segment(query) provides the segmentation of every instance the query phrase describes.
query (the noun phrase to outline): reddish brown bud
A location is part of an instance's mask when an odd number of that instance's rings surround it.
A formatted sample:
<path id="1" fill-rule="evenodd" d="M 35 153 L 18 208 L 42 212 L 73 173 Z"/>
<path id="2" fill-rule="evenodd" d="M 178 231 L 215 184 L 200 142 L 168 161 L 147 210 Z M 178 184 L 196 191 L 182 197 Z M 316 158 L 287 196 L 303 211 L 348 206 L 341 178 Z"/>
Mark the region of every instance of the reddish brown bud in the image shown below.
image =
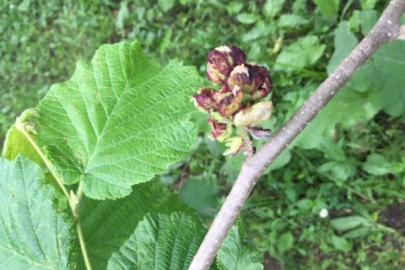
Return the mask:
<path id="1" fill-rule="evenodd" d="M 253 89 L 254 90 L 255 86 L 252 81 L 249 72 L 248 66 L 244 64 L 235 67 L 230 74 L 227 81 L 227 85 L 229 89 L 241 89 L 241 90 L 246 93 L 250 93 Z"/>
<path id="2" fill-rule="evenodd" d="M 220 114 L 224 117 L 230 117 L 242 108 L 243 95 L 243 91 L 240 90 L 236 91 L 223 93 L 223 98 L 219 101 L 218 106 L 218 110 Z"/>
<path id="3" fill-rule="evenodd" d="M 244 65 L 244 64 L 235 67 L 231 73 L 227 81 L 227 85 L 229 89 L 240 88 L 245 93 L 250 95 L 245 96 L 245 100 L 258 100 L 268 95 L 272 89 L 272 85 L 270 76 L 269 72 L 266 68 L 262 66 L 258 66 L 254 64 L 250 64 Z"/>
<path id="4" fill-rule="evenodd" d="M 206 112 L 210 112 L 211 110 L 215 110 L 219 108 L 216 102 L 215 97 L 217 92 L 213 88 L 209 87 L 201 87 L 197 94 L 193 95 L 194 102 L 196 107 Z"/>
<path id="5" fill-rule="evenodd" d="M 266 96 L 270 93 L 273 88 L 272 82 L 271 79 L 270 74 L 267 68 L 263 66 L 259 66 L 254 64 L 248 65 L 249 67 L 249 74 L 251 78 L 254 88 L 252 93 L 252 97 L 255 99 L 260 99 Z"/>
<path id="6" fill-rule="evenodd" d="M 221 142 L 226 139 L 231 135 L 232 128 L 230 124 L 221 122 L 210 117 L 209 119 L 208 117 L 208 122 L 211 129 L 211 133 L 209 135 L 210 139 L 216 139 Z"/>
<path id="7" fill-rule="evenodd" d="M 257 100 L 259 100 L 265 97 L 269 94 L 271 90 L 267 89 L 259 89 L 255 91 L 251 94 L 251 98 L 256 101 Z"/>
<path id="8" fill-rule="evenodd" d="M 246 56 L 244 52 L 239 48 L 231 45 L 232 46 L 222 46 L 218 47 L 214 50 L 210 51 L 208 57 L 207 71 L 207 75 L 208 79 L 215 83 L 225 83 L 229 75 L 232 71 L 235 66 L 246 63 Z"/>

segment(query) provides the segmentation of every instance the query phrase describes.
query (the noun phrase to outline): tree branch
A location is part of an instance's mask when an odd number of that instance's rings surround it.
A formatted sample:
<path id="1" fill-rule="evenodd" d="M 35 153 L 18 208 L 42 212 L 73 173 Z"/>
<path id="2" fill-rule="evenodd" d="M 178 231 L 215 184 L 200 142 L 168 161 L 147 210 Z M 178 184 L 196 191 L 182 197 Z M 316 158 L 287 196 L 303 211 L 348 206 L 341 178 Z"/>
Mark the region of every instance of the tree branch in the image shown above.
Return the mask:
<path id="1" fill-rule="evenodd" d="M 391 42 L 403 35 L 404 29 L 400 24 L 401 17 L 405 10 L 405 0 L 392 0 L 381 16 L 377 23 L 370 32 L 335 70 L 318 88 L 294 115 L 290 119 L 262 148 L 257 154 L 251 157 L 247 158 L 243 165 L 239 175 L 231 191 L 212 224 L 188 270 L 205 270 L 209 268 L 228 232 L 234 223 L 238 215 L 261 174 L 326 105 L 345 84 L 382 44 Z"/>

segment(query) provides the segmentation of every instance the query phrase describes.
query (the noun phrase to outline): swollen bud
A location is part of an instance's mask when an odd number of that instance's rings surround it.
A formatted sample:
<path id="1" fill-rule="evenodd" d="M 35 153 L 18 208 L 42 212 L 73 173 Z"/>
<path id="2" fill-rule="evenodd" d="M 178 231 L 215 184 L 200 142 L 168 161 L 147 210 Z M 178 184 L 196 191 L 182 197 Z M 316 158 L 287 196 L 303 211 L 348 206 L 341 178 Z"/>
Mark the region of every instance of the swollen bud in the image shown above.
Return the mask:
<path id="1" fill-rule="evenodd" d="M 263 66 L 259 66 L 255 64 L 250 64 L 249 67 L 249 74 L 251 78 L 252 84 L 254 85 L 252 93 L 252 97 L 254 100 L 258 100 L 262 98 L 267 96 L 271 91 L 273 87 L 271 79 L 270 74 L 267 68 Z"/>
<path id="2" fill-rule="evenodd" d="M 209 119 L 208 117 L 208 122 L 210 126 L 211 130 L 211 133 L 207 136 L 212 140 L 218 140 L 219 142 L 223 142 L 223 141 L 231 136 L 232 131 L 232 127 L 230 123 L 224 123 L 214 119 L 210 117 Z"/>
<path id="3" fill-rule="evenodd" d="M 193 98 L 195 106 L 196 107 L 202 111 L 208 113 L 212 110 L 216 110 L 218 107 L 215 100 L 215 96 L 217 92 L 213 88 L 209 87 L 201 87 L 197 94 L 193 95 Z"/>
<path id="4" fill-rule="evenodd" d="M 246 93 L 250 93 L 253 89 L 254 90 L 255 86 L 252 82 L 249 72 L 248 66 L 244 64 L 235 67 L 230 74 L 230 75 L 227 81 L 227 85 L 229 89 L 235 89 L 233 88 L 238 87 L 243 90 L 242 91 Z"/>
<path id="5" fill-rule="evenodd" d="M 244 52 L 239 48 L 235 46 L 229 45 L 231 46 L 222 46 L 218 47 L 214 50 L 210 51 L 208 56 L 207 71 L 207 75 L 208 79 L 215 83 L 225 83 L 229 75 L 232 71 L 234 67 L 246 63 L 246 56 Z"/>
<path id="6" fill-rule="evenodd" d="M 243 65 L 236 66 L 231 73 L 227 81 L 227 85 L 229 89 L 234 89 L 236 86 L 242 89 L 244 93 L 249 94 L 244 97 L 246 101 L 247 100 L 253 100 L 255 101 L 265 97 L 270 93 L 273 87 L 272 84 L 269 71 L 265 67 L 254 64 L 241 64 Z"/>
<path id="7" fill-rule="evenodd" d="M 263 101 L 265 102 L 260 102 L 256 104 L 251 107 L 246 108 L 240 111 L 234 116 L 233 123 L 237 126 L 254 126 L 258 125 L 262 123 L 270 118 L 273 106 L 271 101 Z"/>
<path id="8" fill-rule="evenodd" d="M 228 118 L 232 116 L 242 108 L 243 94 L 244 93 L 240 90 L 236 90 L 236 91 L 220 93 L 223 94 L 223 95 L 219 101 L 218 104 L 218 110 L 221 115 L 222 116 Z"/>

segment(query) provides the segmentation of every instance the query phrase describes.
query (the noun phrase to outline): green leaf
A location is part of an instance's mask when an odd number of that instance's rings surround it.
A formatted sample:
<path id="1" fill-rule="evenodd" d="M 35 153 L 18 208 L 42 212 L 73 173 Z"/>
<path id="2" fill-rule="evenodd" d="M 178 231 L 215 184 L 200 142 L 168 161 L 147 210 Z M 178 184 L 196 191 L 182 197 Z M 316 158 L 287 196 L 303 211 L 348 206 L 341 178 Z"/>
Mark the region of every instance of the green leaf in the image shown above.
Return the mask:
<path id="1" fill-rule="evenodd" d="M 302 210 L 309 210 L 313 208 L 314 207 L 314 203 L 311 199 L 305 198 L 306 199 L 302 199 L 297 202 L 297 207 Z"/>
<path id="2" fill-rule="evenodd" d="M 338 0 L 313 0 L 320 10 L 323 16 L 329 16 L 337 13 L 339 8 L 339 5 L 340 1 Z"/>
<path id="3" fill-rule="evenodd" d="M 243 13 L 236 15 L 236 19 L 240 22 L 244 24 L 251 24 L 256 22 L 259 18 L 256 14 Z"/>
<path id="4" fill-rule="evenodd" d="M 35 149 L 24 135 L 17 129 L 14 124 L 8 131 L 6 135 L 5 143 L 4 144 L 2 156 L 9 160 L 16 160 L 17 156 L 20 154 L 28 158 L 33 161 L 39 165 L 43 164 L 42 160 Z M 36 137 L 33 133 L 31 137 Z"/>
<path id="5" fill-rule="evenodd" d="M 379 0 L 360 0 L 360 2 L 362 9 L 373 9 L 375 5 L 378 1 Z"/>
<path id="6" fill-rule="evenodd" d="M 246 241 L 246 233 L 243 227 L 243 223 L 239 220 L 237 223 L 237 226 L 233 226 L 229 232 L 226 238 L 217 254 L 217 258 L 216 260 L 219 270 L 242 270 L 246 269 L 253 270 L 259 270 L 263 269 L 262 261 L 262 257 L 253 244 L 253 243 Z"/>
<path id="7" fill-rule="evenodd" d="M 364 237 L 368 235 L 374 231 L 376 231 L 372 229 L 374 228 L 366 227 L 360 227 L 356 228 L 347 232 L 343 235 L 344 238 L 348 238 L 350 239 Z"/>
<path id="8" fill-rule="evenodd" d="M 293 14 L 283 14 L 283 16 L 282 14 L 278 20 L 277 25 L 277 26 L 281 28 L 294 28 L 304 24 L 308 24 L 308 20 L 307 20 L 301 16 Z"/>
<path id="9" fill-rule="evenodd" d="M 370 174 L 377 175 L 384 175 L 390 173 L 394 173 L 396 172 L 395 167 L 396 164 L 394 164 L 388 161 L 384 156 L 377 154 L 372 154 L 368 156 L 367 157 L 367 161 L 363 164 L 362 169 L 368 173 Z"/>
<path id="10" fill-rule="evenodd" d="M 15 162 L 0 158 L 0 209 L 1 213 L 0 228 L 0 259 L 1 269 L 61 269 L 59 270 L 76 268 L 74 263 L 77 254 L 73 247 L 75 229 L 73 216 L 68 216 L 63 210 L 67 207 L 62 193 L 51 185 L 45 183 L 44 174 L 38 165 L 19 155 Z"/>
<path id="11" fill-rule="evenodd" d="M 163 12 L 167 12 L 171 9 L 172 9 L 175 3 L 175 0 L 158 0 L 158 5 L 162 10 Z"/>
<path id="12" fill-rule="evenodd" d="M 169 165 L 187 156 L 196 139 L 196 133 L 191 123 L 187 120 L 194 107 L 190 101 L 190 96 L 196 88 L 198 77 L 195 68 L 185 67 L 174 61 L 163 67 L 149 60 L 142 52 L 138 42 L 101 46 L 90 64 L 79 62 L 72 78 L 67 82 L 54 85 L 39 105 L 40 142 L 65 184 L 73 184 L 81 181 L 84 193 L 89 197 L 99 199 L 124 197 L 130 193 L 132 185 L 150 180 L 156 174 L 164 172 Z"/>
<path id="13" fill-rule="evenodd" d="M 318 169 L 320 172 L 325 173 L 329 173 L 334 179 L 342 181 L 345 181 L 352 175 L 356 172 L 356 168 L 354 164 L 350 161 L 342 161 L 344 162 L 336 161 L 330 161 L 321 165 Z"/>
<path id="14" fill-rule="evenodd" d="M 187 270 L 204 236 L 206 230 L 198 219 L 194 218 L 183 212 L 175 212 L 170 215 L 164 214 L 148 214 L 139 224 L 131 236 L 122 246 L 119 251 L 113 254 L 108 263 L 108 270 L 130 269 L 139 270 L 161 269 L 162 270 Z"/>
<path id="15" fill-rule="evenodd" d="M 265 173 L 278 169 L 284 166 L 290 162 L 291 158 L 291 152 L 289 148 L 285 148 L 281 153 L 271 164 L 265 171 Z"/>
<path id="16" fill-rule="evenodd" d="M 364 10 L 359 13 L 359 17 L 361 26 L 361 31 L 363 35 L 365 35 L 369 33 L 376 23 L 379 17 L 376 10 Z"/>
<path id="17" fill-rule="evenodd" d="M 177 195 L 170 193 L 165 186 L 156 180 L 136 185 L 130 195 L 122 199 L 99 201 L 94 200 L 84 197 L 80 205 L 79 212 L 84 237 L 91 262 L 94 269 L 106 269 L 108 261 L 112 254 L 120 249 L 120 248 L 128 239 L 134 231 L 138 224 L 144 217 L 148 213 L 157 213 L 168 214 L 174 211 L 185 211 L 189 213 L 195 213 L 192 210 L 179 200 Z M 79 269 L 84 269 L 84 265 L 79 265 Z"/>
<path id="18" fill-rule="evenodd" d="M 283 49 L 276 59 L 276 63 L 274 67 L 275 70 L 285 70 L 289 71 L 306 67 L 311 65 L 315 63 L 322 55 L 326 47 L 325 45 L 319 43 L 318 37 L 314 36 L 307 36 L 303 38 Z"/>
<path id="19" fill-rule="evenodd" d="M 242 9 L 243 7 L 243 3 L 241 2 L 232 2 L 228 4 L 225 7 L 229 14 L 235 14 L 239 13 Z"/>
<path id="20" fill-rule="evenodd" d="M 352 31 L 357 32 L 359 31 L 360 23 L 361 25 L 360 16 L 360 11 L 356 10 L 354 10 L 349 20 L 348 21 L 349 26 Z"/>
<path id="21" fill-rule="evenodd" d="M 336 218 L 332 220 L 331 221 L 331 225 L 337 230 L 341 231 L 345 231 L 353 229 L 360 226 L 369 225 L 370 223 L 368 220 L 360 216 L 348 216 L 350 217 L 346 217 Z"/>
<path id="22" fill-rule="evenodd" d="M 367 120 L 372 118 L 378 111 L 378 107 L 376 107 L 369 101 L 368 101 L 370 93 L 362 93 L 349 89 L 344 89 L 338 93 L 303 131 L 296 139 L 293 143 L 293 145 L 306 149 L 321 148 L 327 138 L 331 138 L 334 133 L 334 128 L 337 123 L 341 124 L 343 127 L 347 127 L 356 123 L 361 120 Z"/>
<path id="23" fill-rule="evenodd" d="M 182 188 L 179 195 L 182 200 L 188 205 L 193 208 L 197 210 L 200 215 L 206 217 L 213 217 L 217 213 L 218 207 L 218 191 L 216 186 L 209 182 L 205 179 L 200 180 L 198 179 L 190 179 Z"/>
<path id="24" fill-rule="evenodd" d="M 386 112 L 393 116 L 405 116 L 405 90 L 403 86 L 405 85 L 405 76 L 403 76 L 403 70 L 405 70 L 405 45 L 403 41 L 395 41 L 395 42 L 382 46 L 373 56 L 371 61 L 369 63 L 370 67 L 369 68 L 374 70 L 368 77 L 362 79 L 370 80 L 374 80 L 375 83 L 372 90 L 378 93 L 378 99 L 374 100 L 376 106 L 380 104 Z"/>
<path id="25" fill-rule="evenodd" d="M 327 69 L 328 74 L 331 74 L 340 63 L 340 62 L 344 60 L 348 55 L 356 46 L 358 42 L 355 36 L 350 30 L 348 22 L 342 20 L 334 31 L 335 35 L 335 50 L 328 64 Z"/>
<path id="26" fill-rule="evenodd" d="M 347 252 L 351 251 L 352 247 L 352 244 L 344 238 L 333 235 L 332 236 L 332 243 L 336 249 L 346 252 Z"/>
<path id="27" fill-rule="evenodd" d="M 277 246 L 280 253 L 283 253 L 288 250 L 292 248 L 294 242 L 294 238 L 291 232 L 287 232 L 283 234 L 282 234 L 278 240 Z"/>
<path id="28" fill-rule="evenodd" d="M 384 44 L 358 72 L 354 76 L 348 83 L 347 88 L 363 92 L 369 92 L 367 99 L 376 109 L 383 109 L 392 116 L 405 116 L 405 89 L 401 86 L 405 85 L 405 76 L 403 76 L 402 72 L 405 68 L 405 46 L 403 41 L 395 41 L 392 43 Z"/>
<path id="29" fill-rule="evenodd" d="M 17 127 L 27 125 L 28 128 L 32 129 L 33 132 L 27 131 L 30 135 L 33 141 L 36 141 L 35 128 L 35 124 L 37 113 L 35 109 L 27 109 L 17 118 L 16 122 L 7 132 L 2 152 L 2 156 L 10 160 L 15 160 L 20 154 L 26 157 L 35 162 L 39 165 L 42 166 L 44 162 L 28 139 Z"/>
<path id="30" fill-rule="evenodd" d="M 275 16 L 281 11 L 283 6 L 285 2 L 285 0 L 267 0 L 265 5 L 264 6 L 264 13 L 265 13 L 267 17 L 273 18 Z"/>

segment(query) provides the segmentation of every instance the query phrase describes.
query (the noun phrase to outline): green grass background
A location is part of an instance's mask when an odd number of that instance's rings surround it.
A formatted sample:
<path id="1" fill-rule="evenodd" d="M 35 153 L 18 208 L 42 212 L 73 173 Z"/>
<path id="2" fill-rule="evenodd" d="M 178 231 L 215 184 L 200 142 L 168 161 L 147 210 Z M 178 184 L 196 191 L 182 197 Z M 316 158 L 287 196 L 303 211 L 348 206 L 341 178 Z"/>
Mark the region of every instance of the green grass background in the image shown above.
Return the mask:
<path id="1" fill-rule="evenodd" d="M 102 44 L 138 39 L 150 57 L 164 64 L 174 58 L 197 67 L 205 84 L 205 61 L 209 50 L 224 44 L 233 44 L 241 47 L 246 51 L 249 60 L 269 67 L 274 84 L 273 101 L 275 105 L 274 117 L 265 125 L 276 130 L 322 81 L 338 62 L 371 28 L 388 2 L 384 0 L 349 0 L 345 1 L 275 0 L 226 1 L 210 0 L 108 1 L 6 0 L 0 2 L 0 144 L 4 141 L 6 131 L 24 109 L 35 106 L 53 83 L 66 80 L 73 74 L 76 60 L 89 61 L 95 50 Z M 379 88 L 363 85 L 371 79 L 363 71 L 349 88 L 337 98 L 330 108 L 293 147 L 283 153 L 261 179 L 242 213 L 250 236 L 264 256 L 265 269 L 327 269 L 392 270 L 405 268 L 404 234 L 405 230 L 405 135 L 404 102 L 394 114 L 388 109 L 393 101 L 382 101 L 378 94 Z M 195 119 L 201 134 L 198 145 L 188 159 L 174 166 L 160 178 L 175 190 L 184 201 L 197 209 L 207 224 L 211 221 L 236 177 L 243 157 L 229 159 L 222 156 L 223 146 L 208 140 L 205 135 L 207 128 L 206 115 L 196 114 Z M 384 62 L 382 73 L 372 74 L 373 79 L 392 73 L 390 64 Z M 384 52 L 396 50 L 401 54 L 405 52 L 403 43 L 397 43 Z M 396 91 L 404 91 L 402 81 L 392 82 Z M 320 218 L 319 213 L 322 208 L 328 209 L 329 217 Z"/>

